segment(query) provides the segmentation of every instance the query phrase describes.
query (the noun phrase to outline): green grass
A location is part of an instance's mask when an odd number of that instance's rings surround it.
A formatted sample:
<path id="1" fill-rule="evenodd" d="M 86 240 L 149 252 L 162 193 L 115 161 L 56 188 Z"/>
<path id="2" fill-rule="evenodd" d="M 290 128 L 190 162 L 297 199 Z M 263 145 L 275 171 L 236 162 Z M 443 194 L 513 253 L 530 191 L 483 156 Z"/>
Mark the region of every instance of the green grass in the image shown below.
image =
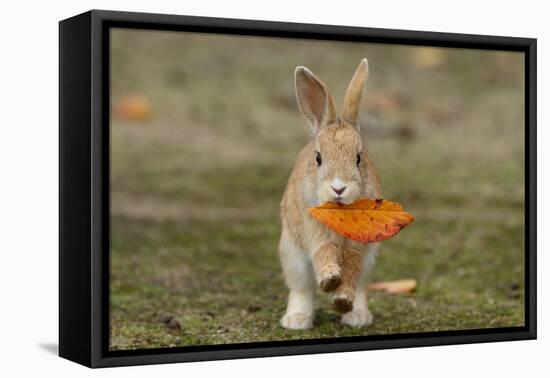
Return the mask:
<path id="1" fill-rule="evenodd" d="M 113 36 L 113 101 L 131 92 L 143 93 L 152 100 L 154 115 L 150 122 L 135 123 L 112 119 L 111 350 L 125 349 L 452 330 L 515 326 L 524 325 L 524 233 L 522 60 L 520 54 L 442 49 L 440 64 L 426 67 L 416 58 L 417 50 L 407 47 L 298 41 L 294 47 L 283 40 L 228 39 L 165 33 L 119 32 Z M 353 329 L 339 324 L 339 315 L 331 309 L 326 294 L 318 293 L 314 328 L 306 331 L 288 331 L 279 326 L 287 295 L 278 262 L 279 204 L 295 156 L 308 137 L 307 128 L 296 107 L 292 90 L 293 66 L 306 64 L 326 80 L 338 103 L 356 64 L 364 54 L 370 58 L 372 73 L 364 103 L 362 129 L 364 140 L 380 173 L 384 197 L 402 203 L 417 219 L 395 238 L 384 242 L 371 281 L 416 278 L 419 287 L 410 295 L 369 294 L 374 323 L 366 329 Z M 171 329 L 158 319 L 163 313 L 176 317 L 182 329 Z"/>

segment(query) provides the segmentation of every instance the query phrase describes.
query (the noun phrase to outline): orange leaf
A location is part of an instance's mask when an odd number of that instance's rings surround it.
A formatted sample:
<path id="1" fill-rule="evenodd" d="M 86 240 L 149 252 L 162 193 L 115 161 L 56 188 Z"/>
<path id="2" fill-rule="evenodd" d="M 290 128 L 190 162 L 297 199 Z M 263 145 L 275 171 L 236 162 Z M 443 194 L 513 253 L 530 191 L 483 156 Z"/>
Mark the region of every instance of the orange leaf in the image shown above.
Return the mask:
<path id="1" fill-rule="evenodd" d="M 403 279 L 401 280 L 382 282 L 370 283 L 367 287 L 368 290 L 379 290 L 394 294 L 404 294 L 409 293 L 415 289 L 417 285 L 417 281 L 414 279 Z"/>
<path id="2" fill-rule="evenodd" d="M 132 94 L 124 97 L 117 103 L 114 110 L 116 115 L 120 118 L 124 120 L 131 121 L 144 121 L 150 119 L 152 114 L 151 105 L 148 98 L 143 95 L 137 94 Z"/>
<path id="3" fill-rule="evenodd" d="M 377 242 L 389 239 L 414 220 L 412 215 L 404 211 L 402 207 L 397 203 L 381 199 L 360 199 L 349 205 L 345 205 L 329 202 L 317 207 L 308 209 L 311 215 L 321 223 L 325 225 L 337 233 L 347 238 L 364 243 Z"/>

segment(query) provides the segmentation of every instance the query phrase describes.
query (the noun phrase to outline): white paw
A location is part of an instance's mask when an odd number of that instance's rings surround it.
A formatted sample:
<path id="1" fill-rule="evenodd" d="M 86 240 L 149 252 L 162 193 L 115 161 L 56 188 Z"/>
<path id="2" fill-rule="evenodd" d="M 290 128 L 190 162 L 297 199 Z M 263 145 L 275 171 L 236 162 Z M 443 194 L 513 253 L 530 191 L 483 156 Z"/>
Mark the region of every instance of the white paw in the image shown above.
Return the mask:
<path id="1" fill-rule="evenodd" d="M 356 328 L 365 327 L 371 324 L 373 320 L 372 314 L 368 311 L 351 311 L 343 315 L 342 314 L 341 323 Z"/>
<path id="2" fill-rule="evenodd" d="M 297 330 L 310 329 L 313 325 L 313 317 L 311 314 L 301 313 L 287 313 L 282 317 L 280 322 L 283 327 L 287 329 Z"/>

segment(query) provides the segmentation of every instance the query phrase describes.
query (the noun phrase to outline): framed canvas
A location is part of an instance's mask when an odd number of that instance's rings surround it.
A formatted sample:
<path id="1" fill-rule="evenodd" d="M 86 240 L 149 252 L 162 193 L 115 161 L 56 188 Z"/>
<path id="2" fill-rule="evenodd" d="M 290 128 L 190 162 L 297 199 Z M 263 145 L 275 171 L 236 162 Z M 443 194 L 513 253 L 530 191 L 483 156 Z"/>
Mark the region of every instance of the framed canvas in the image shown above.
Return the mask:
<path id="1" fill-rule="evenodd" d="M 60 146 L 59 355 L 88 367 L 99 367 L 533 339 L 536 334 L 536 39 L 179 16 L 94 10 L 60 22 Z"/>

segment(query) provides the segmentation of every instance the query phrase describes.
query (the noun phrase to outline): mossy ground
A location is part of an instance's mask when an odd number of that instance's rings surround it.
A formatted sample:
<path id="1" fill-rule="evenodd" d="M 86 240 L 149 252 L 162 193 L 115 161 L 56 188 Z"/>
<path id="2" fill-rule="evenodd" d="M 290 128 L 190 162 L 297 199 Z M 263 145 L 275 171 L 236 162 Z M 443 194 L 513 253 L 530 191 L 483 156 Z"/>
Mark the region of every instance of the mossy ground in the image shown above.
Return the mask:
<path id="1" fill-rule="evenodd" d="M 167 33 L 117 32 L 113 35 L 113 102 L 127 93 L 141 92 L 152 100 L 154 114 L 150 121 L 133 123 L 113 118 L 111 134 L 112 167 L 111 334 L 110 349 L 125 349 L 452 330 L 524 325 L 524 280 L 523 101 L 522 62 L 520 54 L 482 51 L 416 49 L 408 47 L 297 41 L 292 46 L 283 40 L 229 39 Z M 369 294 L 374 323 L 364 330 L 340 326 L 338 314 L 329 307 L 327 296 L 319 292 L 314 329 L 289 332 L 278 325 L 284 311 L 286 294 L 276 250 L 280 231 L 278 206 L 295 156 L 308 137 L 307 127 L 294 102 L 292 74 L 295 65 L 307 65 L 325 79 L 338 103 L 360 57 L 368 56 L 371 66 L 371 81 L 364 99 L 362 135 L 380 173 L 384 197 L 401 203 L 417 220 L 396 237 L 384 242 L 371 281 L 417 278 L 419 287 L 410 295 Z M 182 328 L 170 329 L 158 319 L 164 313 L 176 317 Z"/>

